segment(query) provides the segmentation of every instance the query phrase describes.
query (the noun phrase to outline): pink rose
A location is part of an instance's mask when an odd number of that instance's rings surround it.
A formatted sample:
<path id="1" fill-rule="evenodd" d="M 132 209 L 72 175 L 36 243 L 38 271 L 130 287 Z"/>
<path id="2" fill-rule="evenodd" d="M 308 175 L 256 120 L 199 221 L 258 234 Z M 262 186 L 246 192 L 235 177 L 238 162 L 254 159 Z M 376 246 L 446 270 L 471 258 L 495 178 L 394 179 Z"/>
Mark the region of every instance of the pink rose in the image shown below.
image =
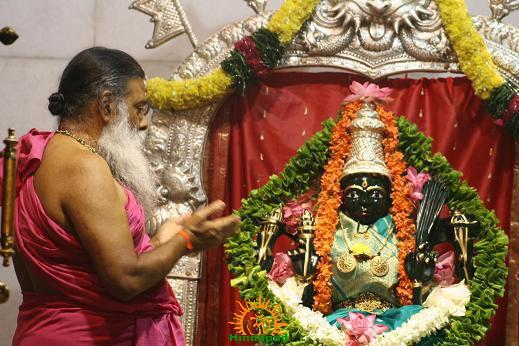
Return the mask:
<path id="1" fill-rule="evenodd" d="M 287 232 L 293 235 L 297 234 L 297 226 L 303 213 L 305 209 L 312 211 L 314 202 L 311 198 L 315 193 L 312 189 L 306 193 L 300 196 L 296 199 L 288 202 L 283 208 L 283 217 Z"/>
<path id="2" fill-rule="evenodd" d="M 435 266 L 435 271 L 433 275 L 434 282 L 438 285 L 443 286 L 443 287 L 452 285 L 455 282 L 454 269 L 455 256 L 453 251 L 449 250 L 443 254 L 438 258 L 438 261 Z"/>
<path id="3" fill-rule="evenodd" d="M 294 276 L 295 272 L 293 268 L 293 265 L 290 258 L 287 254 L 282 252 L 279 252 L 274 255 L 274 259 L 272 267 L 270 271 L 267 275 L 269 279 L 281 285 L 284 285 L 287 279 Z"/>

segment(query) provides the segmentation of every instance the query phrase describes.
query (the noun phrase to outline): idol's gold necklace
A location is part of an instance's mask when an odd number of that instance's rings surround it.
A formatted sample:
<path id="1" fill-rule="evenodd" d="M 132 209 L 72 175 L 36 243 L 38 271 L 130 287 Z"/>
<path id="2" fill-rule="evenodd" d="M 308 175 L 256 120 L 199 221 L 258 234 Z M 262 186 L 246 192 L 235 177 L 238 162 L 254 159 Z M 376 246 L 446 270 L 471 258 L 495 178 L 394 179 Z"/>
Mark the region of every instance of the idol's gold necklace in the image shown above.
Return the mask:
<path id="1" fill-rule="evenodd" d="M 388 239 L 392 233 L 394 227 L 391 225 L 389 230 L 388 230 L 383 244 L 375 256 L 370 259 L 370 267 L 372 274 L 376 276 L 381 277 L 385 276 L 389 272 L 389 267 L 386 259 L 381 256 L 381 252 L 387 244 Z M 341 225 L 342 231 L 342 235 L 344 240 L 347 247 L 347 251 L 340 256 L 338 260 L 337 267 L 340 271 L 344 273 L 348 273 L 354 270 L 357 265 L 357 261 L 351 250 L 351 245 L 345 233 L 344 227 L 343 229 Z"/>
<path id="2" fill-rule="evenodd" d="M 70 137 L 74 139 L 93 153 L 96 154 L 97 154 L 97 150 L 93 147 L 86 143 L 86 141 L 82 138 L 74 134 L 67 130 L 58 129 L 56 132 L 57 133 L 63 134 Z"/>

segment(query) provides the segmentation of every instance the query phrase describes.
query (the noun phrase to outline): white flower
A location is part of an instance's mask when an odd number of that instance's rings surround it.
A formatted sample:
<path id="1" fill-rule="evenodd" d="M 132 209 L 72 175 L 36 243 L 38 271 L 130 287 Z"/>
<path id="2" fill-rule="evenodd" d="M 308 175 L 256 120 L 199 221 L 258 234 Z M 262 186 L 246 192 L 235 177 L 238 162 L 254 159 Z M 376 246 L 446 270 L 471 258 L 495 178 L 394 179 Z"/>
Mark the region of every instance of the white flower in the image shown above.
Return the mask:
<path id="1" fill-rule="evenodd" d="M 441 309 L 445 309 L 449 311 L 450 315 L 457 316 L 465 316 L 465 307 L 470 299 L 470 291 L 463 281 L 460 283 L 446 287 L 435 287 L 429 295 L 425 302 L 423 304 L 424 307 L 435 307 Z"/>

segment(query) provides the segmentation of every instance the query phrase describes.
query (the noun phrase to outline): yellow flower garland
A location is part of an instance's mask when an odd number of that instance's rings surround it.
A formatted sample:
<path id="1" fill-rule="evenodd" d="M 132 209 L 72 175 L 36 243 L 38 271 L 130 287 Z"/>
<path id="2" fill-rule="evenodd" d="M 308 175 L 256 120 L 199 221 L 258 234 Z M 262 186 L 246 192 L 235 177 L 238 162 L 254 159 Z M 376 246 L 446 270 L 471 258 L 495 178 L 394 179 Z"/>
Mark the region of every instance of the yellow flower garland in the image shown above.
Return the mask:
<path id="1" fill-rule="evenodd" d="M 232 78 L 224 72 L 220 67 L 209 74 L 195 79 L 191 79 L 176 81 L 169 81 L 158 77 L 150 79 L 147 84 L 148 99 L 153 107 L 165 110 L 169 109 L 182 110 L 194 108 L 203 104 L 223 97 L 232 90 Z M 285 0 L 283 4 L 280 8 L 272 17 L 268 24 L 268 29 L 277 34 L 278 34 L 280 41 L 283 45 L 288 44 L 296 33 L 300 30 L 302 25 L 311 15 L 320 0 Z"/>
<path id="2" fill-rule="evenodd" d="M 194 108 L 201 104 L 224 96 L 231 89 L 232 83 L 232 78 L 225 73 L 221 68 L 217 68 L 209 74 L 196 79 L 191 79 L 176 81 L 170 81 L 160 78 L 153 78 L 147 81 L 147 87 L 148 99 L 154 108 L 182 110 Z"/>
<path id="3" fill-rule="evenodd" d="M 321 0 L 286 0 L 276 13 L 272 17 L 266 27 L 271 31 L 278 34 L 279 39 L 283 45 L 287 45 L 301 28 L 303 24 L 310 16 L 319 2 Z"/>
<path id="4" fill-rule="evenodd" d="M 469 14 L 464 0 L 435 0 L 444 27 L 455 52 L 461 69 L 471 81 L 477 95 L 485 100 L 489 98 L 493 90 L 501 85 L 505 82 L 503 78 L 499 73 L 485 44 L 482 38 L 476 30 Z"/>

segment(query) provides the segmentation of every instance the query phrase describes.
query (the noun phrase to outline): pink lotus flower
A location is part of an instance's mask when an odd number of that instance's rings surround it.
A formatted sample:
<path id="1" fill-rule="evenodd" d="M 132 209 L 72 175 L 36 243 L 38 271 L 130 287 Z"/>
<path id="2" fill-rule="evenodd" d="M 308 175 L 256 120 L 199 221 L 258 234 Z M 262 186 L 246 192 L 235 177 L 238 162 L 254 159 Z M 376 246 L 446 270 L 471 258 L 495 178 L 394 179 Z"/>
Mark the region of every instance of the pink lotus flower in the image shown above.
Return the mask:
<path id="1" fill-rule="evenodd" d="M 374 102 L 384 104 L 393 100 L 388 96 L 392 93 L 393 89 L 385 87 L 386 88 L 381 88 L 377 85 L 372 83 L 366 82 L 363 84 L 358 83 L 360 82 L 353 81 L 349 88 L 352 94 L 348 96 L 343 100 L 346 102 L 352 102 L 360 100 L 367 103 Z"/>
<path id="2" fill-rule="evenodd" d="M 418 201 L 423 199 L 423 195 L 422 191 L 424 186 L 431 178 L 428 173 L 419 173 L 418 175 L 416 168 L 410 166 L 407 170 L 406 178 L 410 183 L 412 187 L 412 191 L 410 196 L 414 201 Z"/>
<path id="3" fill-rule="evenodd" d="M 438 261 L 435 266 L 435 271 L 433 275 L 434 282 L 438 285 L 443 287 L 452 285 L 455 282 L 454 269 L 455 256 L 453 251 L 450 250 L 439 256 Z"/>
<path id="4" fill-rule="evenodd" d="M 295 272 L 293 268 L 293 265 L 290 258 L 287 254 L 282 252 L 279 252 L 274 255 L 274 259 L 272 267 L 270 271 L 267 275 L 269 279 L 279 284 L 284 285 L 287 279 L 294 276 Z"/>
<path id="5" fill-rule="evenodd" d="M 346 345 L 351 346 L 362 345 L 366 345 L 378 335 L 389 329 L 387 326 L 380 324 L 375 324 L 376 315 L 372 314 L 372 315 L 365 316 L 361 313 L 353 312 L 349 312 L 348 318 L 342 319 L 336 319 L 341 325 L 348 338 Z"/>
<path id="6" fill-rule="evenodd" d="M 297 226 L 302 215 L 305 209 L 312 211 L 314 202 L 311 198 L 315 193 L 312 189 L 296 199 L 289 202 L 283 207 L 283 214 L 284 222 L 286 226 L 286 232 L 293 235 L 297 234 Z"/>

